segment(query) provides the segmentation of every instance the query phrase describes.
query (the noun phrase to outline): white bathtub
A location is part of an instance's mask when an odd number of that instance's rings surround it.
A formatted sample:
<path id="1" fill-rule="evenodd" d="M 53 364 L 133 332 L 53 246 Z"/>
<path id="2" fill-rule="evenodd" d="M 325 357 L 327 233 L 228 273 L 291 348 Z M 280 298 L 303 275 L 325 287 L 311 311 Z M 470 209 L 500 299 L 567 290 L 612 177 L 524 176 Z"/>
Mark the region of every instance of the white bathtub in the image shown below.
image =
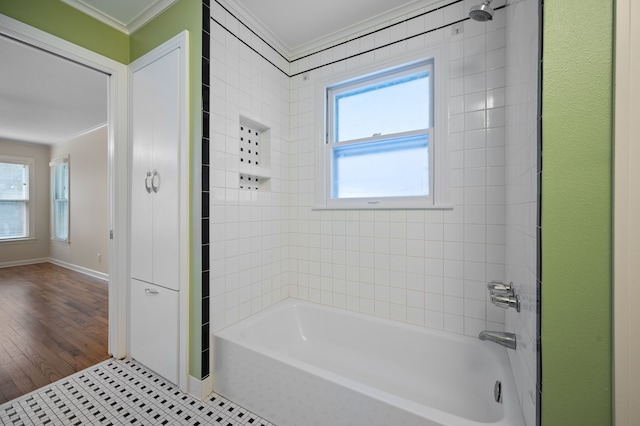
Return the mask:
<path id="1" fill-rule="evenodd" d="M 289 299 L 214 334 L 214 388 L 216 392 L 279 426 L 293 425 L 302 426 L 374 425 L 423 426 L 523 426 L 524 422 L 519 405 L 506 350 L 495 343 L 444 333 L 306 302 Z M 494 400 L 494 384 L 500 380 L 502 387 L 502 404 Z"/>

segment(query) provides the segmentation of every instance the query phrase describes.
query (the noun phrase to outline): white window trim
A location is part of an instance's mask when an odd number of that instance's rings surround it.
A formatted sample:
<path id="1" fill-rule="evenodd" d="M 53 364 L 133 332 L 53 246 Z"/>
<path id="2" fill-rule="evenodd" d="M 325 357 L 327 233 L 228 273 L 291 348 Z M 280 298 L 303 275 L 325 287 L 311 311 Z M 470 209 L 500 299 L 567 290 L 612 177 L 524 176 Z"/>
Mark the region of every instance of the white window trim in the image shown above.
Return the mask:
<path id="1" fill-rule="evenodd" d="M 315 86 L 316 165 L 314 210 L 329 209 L 450 209 L 449 198 L 449 159 L 447 114 L 448 116 L 448 73 L 449 61 L 447 40 L 438 45 L 394 56 L 382 61 L 378 61 L 318 80 Z M 327 88 L 395 68 L 422 62 L 433 58 L 433 127 L 431 133 L 434 142 L 430 150 L 430 175 L 433 193 L 427 203 L 424 197 L 389 197 L 346 199 L 331 199 L 329 152 L 331 145 L 326 143 L 328 137 L 326 124 L 328 111 L 327 102 Z"/>
<path id="2" fill-rule="evenodd" d="M 0 244 L 13 243 L 17 242 L 34 240 L 35 230 L 35 207 L 34 190 L 33 185 L 35 181 L 34 177 L 35 171 L 35 161 L 33 158 L 13 156 L 0 155 L 0 162 L 5 163 L 9 163 L 27 165 L 29 170 L 28 177 L 28 185 L 29 189 L 28 194 L 28 199 L 26 202 L 27 213 L 26 236 L 22 237 L 0 239 Z"/>

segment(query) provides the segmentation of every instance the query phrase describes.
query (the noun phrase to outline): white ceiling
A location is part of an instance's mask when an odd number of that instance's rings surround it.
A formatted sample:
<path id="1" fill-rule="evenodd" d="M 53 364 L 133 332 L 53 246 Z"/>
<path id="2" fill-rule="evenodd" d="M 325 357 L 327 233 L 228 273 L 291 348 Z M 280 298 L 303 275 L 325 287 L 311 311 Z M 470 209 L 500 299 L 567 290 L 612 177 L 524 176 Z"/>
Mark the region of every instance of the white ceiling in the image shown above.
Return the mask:
<path id="1" fill-rule="evenodd" d="M 0 139 L 47 144 L 53 144 L 70 139 L 107 122 L 107 90 L 108 78 L 105 74 L 5 37 L 0 36 L 0 106 Z"/>
<path id="2" fill-rule="evenodd" d="M 413 0 L 270 0 L 225 0 L 232 6 L 239 5 L 241 10 L 253 18 L 264 27 L 291 52 L 331 35 L 335 35 L 358 26 L 374 24 L 375 18 L 395 12 L 399 14 L 411 7 L 416 8 L 437 1 Z"/>
<path id="3" fill-rule="evenodd" d="M 98 127 L 107 122 L 107 75 L 13 40 L 0 36 L 0 127 L 0 138 L 27 142 L 51 144 L 70 139 L 80 134 Z M 220 0 L 243 14 L 259 26 L 291 53 L 297 49 L 317 43 L 328 36 L 335 37 L 341 33 L 375 25 L 377 18 L 388 13 L 400 14 L 432 3 L 437 0 Z M 178 0 L 61 0 L 66 3 L 126 33 L 130 33 Z"/>

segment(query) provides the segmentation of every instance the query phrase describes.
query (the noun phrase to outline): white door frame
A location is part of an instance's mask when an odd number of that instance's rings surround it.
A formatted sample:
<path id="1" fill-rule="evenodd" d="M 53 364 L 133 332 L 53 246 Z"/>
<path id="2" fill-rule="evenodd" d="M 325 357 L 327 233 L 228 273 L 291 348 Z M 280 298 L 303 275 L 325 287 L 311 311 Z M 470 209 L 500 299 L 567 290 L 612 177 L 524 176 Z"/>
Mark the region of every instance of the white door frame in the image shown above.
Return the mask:
<path id="1" fill-rule="evenodd" d="M 109 228 L 114 236 L 109 241 L 109 300 L 108 353 L 117 358 L 124 358 L 127 354 L 127 292 L 128 260 L 128 225 L 127 218 L 128 206 L 127 115 L 128 73 L 127 66 L 26 24 L 0 14 L 0 34 L 4 35 L 27 44 L 102 72 L 108 75 L 108 159 L 109 193 Z"/>
<path id="2" fill-rule="evenodd" d="M 640 79 L 640 26 L 631 24 L 640 21 L 640 4 L 635 0 L 616 0 L 615 103 L 614 212 L 614 414 L 615 424 L 621 426 L 636 424 L 640 416 L 640 312 L 637 305 L 640 298 L 640 205 L 640 144 L 637 137 L 640 132 Z"/>

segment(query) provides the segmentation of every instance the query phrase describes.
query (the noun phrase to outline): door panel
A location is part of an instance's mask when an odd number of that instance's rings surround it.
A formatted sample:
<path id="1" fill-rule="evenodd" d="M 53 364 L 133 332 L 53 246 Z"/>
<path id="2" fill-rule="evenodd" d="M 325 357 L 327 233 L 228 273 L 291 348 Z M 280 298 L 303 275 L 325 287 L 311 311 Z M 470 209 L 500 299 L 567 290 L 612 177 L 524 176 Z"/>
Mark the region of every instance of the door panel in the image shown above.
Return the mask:
<path id="1" fill-rule="evenodd" d="M 133 140 L 132 157 L 131 190 L 131 206 L 132 210 L 131 223 L 131 276 L 152 283 L 152 253 L 150 249 L 153 245 L 152 234 L 152 208 L 149 171 L 152 164 L 153 140 L 153 102 L 154 71 L 148 66 L 133 73 L 132 90 L 132 136 Z"/>
<path id="2" fill-rule="evenodd" d="M 132 280 L 131 287 L 131 321 L 136 326 L 131 328 L 131 356 L 175 384 L 178 381 L 178 292 L 154 285 L 136 280 Z"/>
<path id="3" fill-rule="evenodd" d="M 153 195 L 153 226 L 154 242 L 153 246 L 154 274 L 153 279 L 155 283 L 169 288 L 178 289 L 178 256 L 179 220 L 178 210 L 179 206 L 179 174 L 178 170 L 179 158 L 179 84 L 180 80 L 179 53 L 176 49 L 154 63 L 156 83 L 156 95 L 154 131 L 154 159 L 153 170 L 157 172 L 154 177 L 154 187 L 158 189 Z"/>

